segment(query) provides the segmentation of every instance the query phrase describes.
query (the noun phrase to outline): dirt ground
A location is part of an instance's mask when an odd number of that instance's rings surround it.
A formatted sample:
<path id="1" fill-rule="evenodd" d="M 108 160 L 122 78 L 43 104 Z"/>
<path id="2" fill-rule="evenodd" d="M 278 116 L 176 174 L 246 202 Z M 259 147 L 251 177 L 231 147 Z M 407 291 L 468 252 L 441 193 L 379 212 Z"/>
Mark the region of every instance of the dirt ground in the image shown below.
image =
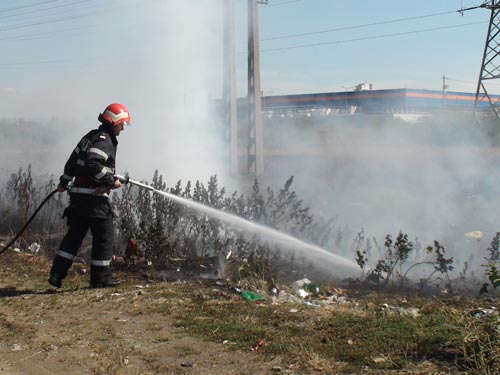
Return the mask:
<path id="1" fill-rule="evenodd" d="M 177 285 L 168 282 L 156 283 L 153 289 L 142 280 L 130 278 L 120 288 L 93 290 L 86 287 L 87 275 L 75 273 L 69 277 L 64 289 L 56 291 L 46 283 L 49 263 L 41 257 L 22 253 L 14 253 L 10 250 L 0 256 L 0 375 L 94 374 L 266 374 L 281 371 L 279 358 L 264 359 L 260 352 L 227 350 L 227 343 L 210 343 L 188 335 L 180 327 L 176 327 L 170 314 L 160 313 L 165 308 L 175 316 L 176 304 L 161 295 Z"/>
<path id="2" fill-rule="evenodd" d="M 203 335 L 194 337 L 183 324 L 189 308 L 197 315 L 196 294 L 202 297 L 215 291 L 208 282 L 177 280 L 172 277 L 165 277 L 168 281 L 152 281 L 140 272 L 115 272 L 122 282 L 117 288 L 101 289 L 89 289 L 85 263 L 74 265 L 61 290 L 56 290 L 46 283 L 51 262 L 40 255 L 8 251 L 0 255 L 0 375 L 43 375 L 56 374 L 79 375 L 113 375 L 134 374 L 147 375 L 166 374 L 237 375 L 282 374 L 287 375 L 334 374 L 336 371 L 324 371 L 319 357 L 308 358 L 311 371 L 305 372 L 285 358 L 262 350 L 252 350 L 252 344 L 242 348 L 229 340 L 204 340 Z M 412 368 L 387 371 L 367 368 L 355 373 L 370 375 L 393 374 L 417 375 L 424 374 L 442 375 L 459 374 L 445 363 L 424 361 L 414 364 Z M 220 301 L 209 299 L 207 303 L 220 304 Z M 218 292 L 225 299 L 226 294 Z"/>

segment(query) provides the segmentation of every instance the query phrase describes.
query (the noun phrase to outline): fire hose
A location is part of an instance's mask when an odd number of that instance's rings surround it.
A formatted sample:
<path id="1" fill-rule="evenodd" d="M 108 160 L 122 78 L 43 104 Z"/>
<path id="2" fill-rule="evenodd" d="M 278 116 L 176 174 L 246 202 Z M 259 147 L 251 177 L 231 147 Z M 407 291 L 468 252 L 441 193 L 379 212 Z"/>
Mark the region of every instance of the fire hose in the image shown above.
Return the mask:
<path id="1" fill-rule="evenodd" d="M 284 243 L 289 247 L 295 247 L 314 251 L 318 259 L 327 259 L 336 263 L 343 265 L 351 270 L 358 270 L 358 266 L 353 262 L 347 259 L 331 253 L 315 245 L 309 244 L 289 235 L 277 231 L 277 230 L 251 222 L 241 217 L 209 207 L 194 201 L 178 196 L 174 194 L 161 191 L 153 187 L 120 175 L 113 176 L 123 184 L 130 184 L 150 191 L 165 196 L 175 202 L 185 206 L 194 208 L 216 219 L 221 220 L 229 221 L 234 225 L 249 231 L 272 237 L 276 243 Z M 47 196 L 17 235 L 4 249 L 0 250 L 0 255 L 4 252 L 16 241 L 33 219 L 42 207 L 58 190 L 57 188 Z"/>
<path id="2" fill-rule="evenodd" d="M 46 203 L 58 190 L 56 189 L 50 193 L 41 203 L 34 212 L 25 224 L 20 230 L 17 234 L 4 248 L 0 250 L 0 255 L 2 254 L 13 245 L 24 232 L 29 225 L 33 220 L 41 209 Z M 149 186 L 136 181 L 132 180 L 127 177 L 116 175 L 115 177 L 120 180 L 121 183 L 130 183 L 141 187 L 150 190 L 156 190 Z"/>
<path id="3" fill-rule="evenodd" d="M 157 189 L 153 188 L 154 187 L 142 183 L 131 179 L 127 176 L 115 175 L 115 178 L 119 180 L 122 184 L 128 184 L 128 183 L 154 192 L 155 191 L 157 191 Z"/>
<path id="4" fill-rule="evenodd" d="M 9 242 L 1 251 L 0 249 L 0 254 L 4 253 L 22 234 L 35 217 L 48 200 L 59 190 L 56 189 L 50 193 L 40 204 L 32 215 L 14 238 L 14 239 Z"/>

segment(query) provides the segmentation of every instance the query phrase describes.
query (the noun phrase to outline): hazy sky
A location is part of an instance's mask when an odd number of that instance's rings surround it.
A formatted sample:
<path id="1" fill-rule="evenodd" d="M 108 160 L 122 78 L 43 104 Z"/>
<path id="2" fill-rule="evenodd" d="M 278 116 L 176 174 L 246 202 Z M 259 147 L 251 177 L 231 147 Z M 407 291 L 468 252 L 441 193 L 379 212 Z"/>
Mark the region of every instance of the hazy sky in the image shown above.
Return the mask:
<path id="1" fill-rule="evenodd" d="M 439 0 L 403 1 L 387 0 L 356 2 L 349 0 L 269 0 L 269 4 L 260 6 L 260 23 L 262 88 L 265 95 L 329 91 L 342 91 L 362 82 L 372 82 L 375 88 L 424 88 L 441 90 L 443 74 L 450 90 L 475 92 L 490 13 L 487 9 L 470 10 L 461 15 L 456 10 L 480 5 L 484 0 Z M 220 96 L 221 34 L 221 0 L 191 0 L 180 7 L 178 0 L 3 0 L 0 4 L 0 42 L 3 56 L 0 73 L 0 98 L 3 104 L 13 95 L 30 99 L 49 87 L 66 96 L 70 90 L 91 96 L 98 88 L 91 78 L 106 75 L 107 83 L 101 82 L 101 91 L 111 84 L 118 90 L 149 90 L 171 74 L 168 65 L 161 65 L 161 56 L 171 59 L 197 59 L 192 54 L 183 54 L 183 48 L 172 52 L 172 44 L 181 43 L 188 49 L 207 48 L 209 55 L 199 52 L 211 79 L 208 95 L 215 97 Z M 240 95 L 245 95 L 246 33 L 246 0 L 235 0 L 236 8 L 235 17 L 238 30 L 237 53 Z M 0 107 L 3 112 L 19 112 L 19 106 Z M 186 61 L 184 73 L 193 73 L 188 68 L 194 62 Z M 184 90 L 178 84 L 175 90 Z M 38 105 L 30 104 L 34 111 Z"/>
<path id="2" fill-rule="evenodd" d="M 155 169 L 168 170 L 172 178 L 191 178 L 203 169 L 217 174 L 216 168 L 203 168 L 205 164 L 215 166 L 217 154 L 212 151 L 211 140 L 223 141 L 213 130 L 208 113 L 209 99 L 220 86 L 221 68 L 221 8 L 212 0 L 191 1 L 186 3 L 156 0 L 33 0 L 0 2 L 0 40 L 2 51 L 0 75 L 0 117 L 53 118 L 68 120 L 72 138 L 53 148 L 61 152 L 54 162 L 62 166 L 68 153 L 84 132 L 97 125 L 97 117 L 107 104 L 117 101 L 125 104 L 131 113 L 133 125 L 120 136 L 119 159 L 119 171 L 133 171 L 138 178 L 150 177 Z"/>

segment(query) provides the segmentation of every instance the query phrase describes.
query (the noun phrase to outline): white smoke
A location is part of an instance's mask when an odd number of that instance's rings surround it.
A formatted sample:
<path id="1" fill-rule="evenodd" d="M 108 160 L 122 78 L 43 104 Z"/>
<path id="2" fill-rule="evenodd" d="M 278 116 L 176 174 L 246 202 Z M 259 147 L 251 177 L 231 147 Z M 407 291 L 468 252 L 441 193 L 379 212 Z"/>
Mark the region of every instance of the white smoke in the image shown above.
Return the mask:
<path id="1" fill-rule="evenodd" d="M 111 102 L 121 102 L 130 109 L 133 125 L 120 135 L 117 168 L 120 173 L 128 172 L 135 180 L 150 179 L 155 168 L 164 175 L 171 186 L 177 179 L 206 181 L 209 175 L 228 173 L 224 132 L 210 111 L 211 99 L 221 98 L 222 74 L 222 1 L 207 0 L 173 1 L 150 1 L 123 0 L 92 3 L 94 14 L 68 25 L 50 24 L 43 30 L 16 29 L 5 33 L 5 37 L 40 32 L 53 32 L 56 37 L 17 41 L 2 41 L 3 60 L 14 65 L 2 69 L 3 78 L 0 82 L 0 117 L 14 119 L 21 118 L 48 125 L 46 139 L 33 139 L 28 131 L 15 139 L 0 138 L 4 157 L 0 158 L 0 172 L 10 172 L 31 162 L 38 171 L 59 175 L 71 150 L 85 132 L 97 126 L 97 115 Z M 284 147 L 285 155 L 267 158 L 265 184 L 280 186 L 291 175 L 295 176 L 293 187 L 317 213 L 337 217 L 338 226 L 350 229 L 349 237 L 364 227 L 367 236 L 376 236 L 379 241 L 387 234 L 397 235 L 399 229 L 420 240 L 425 246 L 435 239 L 453 248 L 453 256 L 463 261 L 468 259 L 478 246 L 465 237 L 465 233 L 475 230 L 484 231 L 483 248 L 497 230 L 498 200 L 496 194 L 500 182 L 497 151 L 472 123 L 460 123 L 456 117 L 425 129 L 416 124 L 383 125 L 368 116 L 351 123 L 333 117 L 320 128 L 311 120 L 266 129 L 265 149 Z M 44 150 L 43 159 L 30 151 L 37 148 Z M 236 33 L 244 36 L 244 17 Z M 69 32 L 60 31 L 71 26 L 82 27 Z M 240 87 L 245 74 L 238 72 Z M 245 56 L 238 53 L 238 62 L 244 60 Z M 462 132 L 457 142 L 457 130 Z"/>
<path id="2" fill-rule="evenodd" d="M 434 239 L 447 248 L 446 257 L 453 256 L 457 272 L 466 260 L 478 270 L 484 262 L 488 245 L 499 229 L 497 218 L 500 205 L 497 198 L 500 175 L 498 168 L 500 153 L 497 147 L 492 147 L 492 138 L 475 120 L 471 112 L 451 112 L 445 114 L 437 112 L 420 123 L 410 123 L 394 120 L 392 114 L 378 115 L 331 116 L 322 117 L 317 114 L 310 118 L 278 120 L 288 123 L 281 125 L 274 136 L 282 155 L 269 158 L 266 165 L 268 176 L 274 174 L 278 183 L 290 175 L 294 175 L 294 186 L 299 195 L 311 204 L 315 213 L 336 218 L 336 223 L 348 237 L 343 249 L 336 249 L 332 240 L 331 248 L 346 254 L 352 253 L 351 246 L 355 235 L 363 229 L 366 238 L 376 238 L 379 244 L 383 244 L 385 235 L 390 234 L 394 239 L 401 230 L 413 241 L 416 237 L 423 246 L 433 245 Z M 480 239 L 475 239 L 466 233 L 480 231 L 484 236 Z M 383 258 L 374 252 L 372 261 Z M 282 131 L 285 126 L 289 129 L 285 135 Z"/>
<path id="3" fill-rule="evenodd" d="M 59 175 L 67 157 L 81 136 L 98 125 L 97 116 L 111 102 L 121 102 L 129 108 L 133 124 L 120 135 L 117 168 L 121 172 L 127 171 L 137 179 L 150 178 L 156 168 L 170 180 L 199 178 L 204 179 L 212 174 L 219 173 L 223 139 L 218 133 L 220 125 L 212 116 L 210 102 L 220 95 L 222 67 L 222 2 L 203 0 L 184 2 L 127 0 L 118 2 L 94 3 L 90 9 L 74 9 L 70 16 L 93 12 L 91 17 L 84 17 L 70 23 L 47 25 L 40 32 L 54 31 L 56 38 L 3 42 L 6 46 L 3 55 L 9 62 L 30 63 L 12 66 L 11 72 L 17 78 L 7 79 L 0 86 L 0 117 L 30 119 L 38 122 L 58 118 L 50 145 L 47 149 L 52 155 L 44 166 L 47 171 Z M 1 163 L 21 165 L 32 160 L 15 159 Z M 21 29 L 11 31 L 10 35 L 25 35 L 30 33 Z M 70 26 L 80 26 L 81 30 L 59 32 Z M 49 20 L 55 16 L 46 15 L 39 20 Z"/>

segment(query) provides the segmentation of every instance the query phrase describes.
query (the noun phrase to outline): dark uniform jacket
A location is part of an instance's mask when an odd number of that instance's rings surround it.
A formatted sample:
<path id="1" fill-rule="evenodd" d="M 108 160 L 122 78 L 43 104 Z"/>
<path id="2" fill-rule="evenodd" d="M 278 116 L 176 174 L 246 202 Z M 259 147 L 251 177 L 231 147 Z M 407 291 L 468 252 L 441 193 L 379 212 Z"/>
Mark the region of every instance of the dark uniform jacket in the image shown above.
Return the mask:
<path id="1" fill-rule="evenodd" d="M 103 124 L 97 129 L 92 130 L 83 137 L 74 149 L 64 167 L 64 173 L 60 179 L 60 185 L 66 188 L 70 181 L 74 179 L 73 185 L 70 189 L 70 202 L 69 214 L 74 215 L 99 218 L 108 218 L 113 217 L 113 215 L 108 195 L 114 183 L 116 152 L 118 143 L 116 137 L 113 132 L 111 125 Z"/>

